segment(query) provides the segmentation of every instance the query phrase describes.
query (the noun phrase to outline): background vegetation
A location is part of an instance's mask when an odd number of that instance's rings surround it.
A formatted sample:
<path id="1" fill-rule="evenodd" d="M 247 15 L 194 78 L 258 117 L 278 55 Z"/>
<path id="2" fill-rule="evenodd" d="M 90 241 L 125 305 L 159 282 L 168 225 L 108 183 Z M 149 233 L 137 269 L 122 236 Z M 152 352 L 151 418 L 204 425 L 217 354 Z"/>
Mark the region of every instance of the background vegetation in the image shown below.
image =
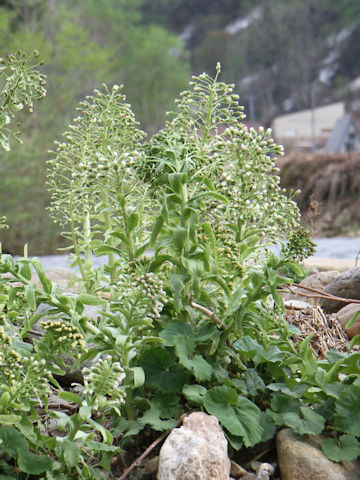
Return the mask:
<path id="1" fill-rule="evenodd" d="M 221 4 L 214 0 L 132 0 L 83 0 L 77 3 L 66 0 L 0 0 L 0 57 L 20 48 L 31 53 L 36 48 L 47 61 L 44 71 L 48 76 L 48 97 L 30 117 L 24 116 L 22 129 L 24 145 L 19 148 L 14 144 L 9 154 L 0 153 L 0 213 L 8 216 L 10 228 L 1 235 L 5 249 L 13 253 L 21 252 L 23 243 L 29 241 L 31 254 L 50 253 L 61 243 L 57 229 L 44 212 L 49 200 L 44 185 L 49 148 L 74 115 L 75 104 L 103 82 L 125 84 L 125 92 L 143 129 L 152 134 L 163 124 L 165 111 L 172 108 L 172 100 L 185 86 L 190 73 L 213 72 L 217 61 L 223 64 L 223 79 L 233 83 L 250 118 L 267 125 L 276 114 L 309 106 L 312 88 L 316 80 L 318 102 L 347 97 L 349 83 L 360 74 L 359 54 L 360 20 L 360 6 L 350 0 L 305 0 L 299 3 L 295 0 L 224 0 Z"/>

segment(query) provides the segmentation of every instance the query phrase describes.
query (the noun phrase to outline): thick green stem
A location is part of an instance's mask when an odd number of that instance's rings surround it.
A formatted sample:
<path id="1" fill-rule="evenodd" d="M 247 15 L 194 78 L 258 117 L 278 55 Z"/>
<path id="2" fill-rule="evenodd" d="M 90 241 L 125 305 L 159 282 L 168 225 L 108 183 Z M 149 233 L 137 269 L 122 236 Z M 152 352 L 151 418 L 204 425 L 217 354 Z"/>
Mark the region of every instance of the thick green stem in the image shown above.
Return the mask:
<path id="1" fill-rule="evenodd" d="M 128 226 L 128 217 L 126 207 L 126 203 L 125 200 L 122 204 L 122 212 L 123 216 L 124 228 L 127 240 L 128 240 L 127 250 L 128 250 L 129 261 L 132 261 L 134 258 L 134 249 L 133 240 L 130 232 Z"/>
<path id="2" fill-rule="evenodd" d="M 70 219 L 70 224 L 72 241 L 75 254 L 80 270 L 80 272 L 84 282 L 86 281 L 86 273 L 84 269 L 83 262 L 80 254 L 80 250 L 77 239 L 75 226 L 74 221 L 72 202 L 72 198 L 70 197 L 69 207 Z"/>
<path id="3" fill-rule="evenodd" d="M 109 203 L 108 194 L 104 189 L 102 193 L 103 198 L 104 214 L 104 222 L 105 224 L 106 232 L 110 232 L 112 227 L 112 224 L 110 212 L 108 211 Z M 115 279 L 115 273 L 114 269 L 115 263 L 115 254 L 113 253 L 109 253 L 108 257 L 108 261 L 111 273 L 111 280 L 114 281 Z M 110 236 L 109 240 L 109 244 L 112 248 L 113 244 L 113 240 Z"/>
<path id="4" fill-rule="evenodd" d="M 87 270 L 92 269 L 93 263 L 93 254 L 92 249 L 90 245 L 91 239 L 91 235 L 90 214 L 88 210 L 85 215 L 84 222 L 83 221 L 84 241 L 85 265 Z"/>

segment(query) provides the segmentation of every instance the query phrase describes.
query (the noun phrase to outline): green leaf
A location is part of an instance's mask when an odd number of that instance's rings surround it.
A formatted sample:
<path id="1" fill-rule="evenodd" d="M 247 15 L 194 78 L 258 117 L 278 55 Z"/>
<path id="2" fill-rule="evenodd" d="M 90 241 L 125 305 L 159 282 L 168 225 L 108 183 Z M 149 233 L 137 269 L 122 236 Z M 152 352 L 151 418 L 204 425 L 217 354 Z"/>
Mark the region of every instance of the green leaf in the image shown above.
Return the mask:
<path id="1" fill-rule="evenodd" d="M 194 352 L 195 346 L 195 340 L 190 337 L 179 336 L 175 338 L 175 348 L 181 365 L 193 372 L 195 376 L 198 381 L 210 380 L 212 373 L 212 368 L 201 355 L 195 355 L 192 359 L 191 356 Z"/>
<path id="2" fill-rule="evenodd" d="M 178 227 L 173 231 L 172 238 L 173 245 L 176 249 L 180 250 L 184 248 L 187 238 L 188 233 L 186 229 L 182 227 Z"/>
<path id="3" fill-rule="evenodd" d="M 40 474 L 51 468 L 52 460 L 44 456 L 38 456 L 29 451 L 29 445 L 27 441 L 21 433 L 13 427 L 9 426 L 0 426 L 0 440 L 2 440 L 1 449 L 11 456 L 17 459 L 19 468 L 25 473 L 34 474 Z"/>
<path id="4" fill-rule="evenodd" d="M 310 379 L 310 380 L 315 379 L 317 371 L 317 361 L 315 357 L 311 348 L 312 347 L 307 347 L 303 360 L 304 370 L 305 368 L 304 374 L 305 378 Z M 313 335 L 312 334 L 308 336 L 312 338 Z"/>
<path id="5" fill-rule="evenodd" d="M 67 466 L 71 468 L 75 466 L 79 463 L 81 450 L 80 452 L 80 447 L 77 443 L 66 438 L 65 438 L 62 443 L 63 453 L 64 459 Z"/>
<path id="6" fill-rule="evenodd" d="M 157 217 L 154 223 L 153 228 L 151 234 L 150 241 L 150 245 L 152 248 L 155 244 L 158 236 L 161 230 L 164 223 L 164 219 L 163 215 L 161 215 Z"/>
<path id="7" fill-rule="evenodd" d="M 98 256 L 113 254 L 115 254 L 121 256 L 123 253 L 121 249 L 114 247 L 109 246 L 104 244 L 99 247 L 95 248 L 94 251 L 95 255 Z"/>
<path id="8" fill-rule="evenodd" d="M 269 415 L 265 412 L 261 411 L 260 416 L 260 424 L 263 430 L 262 442 L 272 439 L 276 432 L 276 425 L 275 423 Z"/>
<path id="9" fill-rule="evenodd" d="M 249 447 L 261 441 L 263 430 L 260 424 L 260 410 L 253 402 L 237 394 L 236 390 L 229 387 L 224 386 L 222 387 L 215 387 L 208 391 L 205 397 L 204 408 L 211 414 L 217 417 L 221 423 L 230 433 L 243 439 L 245 446 Z"/>
<path id="10" fill-rule="evenodd" d="M 173 256 L 169 255 L 156 255 L 154 259 L 151 262 L 149 267 L 149 271 L 152 272 L 156 271 L 158 268 L 166 262 L 169 262 L 175 265 L 180 266 L 180 263 L 178 259 Z"/>
<path id="11" fill-rule="evenodd" d="M 51 469 L 52 464 L 52 460 L 48 457 L 36 455 L 32 453 L 28 450 L 20 450 L 19 448 L 18 453 L 18 460 L 17 458 L 19 468 L 24 472 L 30 474 L 38 475 L 47 471 Z"/>
<path id="12" fill-rule="evenodd" d="M 197 194 L 190 198 L 189 203 L 192 203 L 204 197 L 211 197 L 221 201 L 222 202 L 226 204 L 230 203 L 229 202 L 229 199 L 225 196 L 216 192 L 211 191 L 207 190 L 209 191 L 202 192 Z"/>
<path id="13" fill-rule="evenodd" d="M 207 389 L 201 385 L 185 385 L 182 392 L 187 400 L 191 402 L 193 404 L 199 406 L 203 406 L 206 393 L 207 393 Z"/>
<path id="14" fill-rule="evenodd" d="M 360 436 L 360 385 L 345 385 L 344 388 L 336 402 L 336 407 L 335 426 L 341 431 L 356 436 Z"/>
<path id="15" fill-rule="evenodd" d="M 39 260 L 35 258 L 32 261 L 34 267 L 39 277 L 41 283 L 44 290 L 46 294 L 51 294 L 53 289 L 53 285 L 51 281 L 47 278 L 46 273 L 43 266 Z"/>
<path id="16" fill-rule="evenodd" d="M 181 322 L 174 322 L 176 323 L 171 323 L 167 325 L 165 329 L 161 331 L 159 335 L 165 342 L 166 346 L 176 346 L 176 339 L 179 335 L 182 336 L 192 336 L 193 329 L 192 329 L 191 325 Z"/>
<path id="17" fill-rule="evenodd" d="M 251 396 L 256 396 L 258 393 L 258 391 L 264 391 L 266 386 L 265 385 L 264 381 L 262 379 L 258 374 L 254 368 L 248 368 L 245 373 L 245 378 L 246 384 L 248 391 Z"/>
<path id="18" fill-rule="evenodd" d="M 13 425 L 18 423 L 21 421 L 22 417 L 18 415 L 12 414 L 0 414 L 0 424 L 5 425 Z"/>
<path id="19" fill-rule="evenodd" d="M 295 399 L 283 394 L 276 393 L 272 395 L 271 404 L 271 409 L 275 412 L 282 414 L 286 413 L 291 412 L 298 414 L 300 413 L 300 409 L 299 402 L 293 400 Z M 272 414 L 272 412 L 269 413 Z"/>
<path id="20" fill-rule="evenodd" d="M 140 256 L 143 255 L 143 254 L 149 246 L 150 243 L 149 240 L 147 240 L 137 248 L 134 254 L 134 256 L 135 258 Z"/>
<path id="21" fill-rule="evenodd" d="M 133 367 L 129 369 L 133 374 L 133 386 L 134 388 L 138 388 L 144 385 L 145 381 L 145 375 L 144 371 L 142 367 Z"/>
<path id="22" fill-rule="evenodd" d="M 224 315 L 227 317 L 233 315 L 241 306 L 245 296 L 246 296 L 246 290 L 243 288 L 239 287 L 233 292 Z"/>
<path id="23" fill-rule="evenodd" d="M 138 420 L 140 424 L 145 425 L 149 425 L 155 430 L 160 431 L 169 430 L 175 428 L 177 424 L 176 420 L 170 419 L 165 420 L 161 419 L 161 413 L 160 409 L 151 407 L 150 409 L 145 412 L 143 416 Z"/>
<path id="24" fill-rule="evenodd" d="M 94 306 L 105 305 L 106 301 L 103 299 L 95 295 L 92 295 L 83 293 L 78 295 L 77 300 L 80 304 Z"/>
<path id="25" fill-rule="evenodd" d="M 20 274 L 28 280 L 31 280 L 32 274 L 29 260 L 28 262 L 24 263 L 20 271 Z"/>
<path id="26" fill-rule="evenodd" d="M 109 445 L 105 443 L 92 440 L 86 440 L 86 444 L 91 450 L 101 452 L 123 452 L 122 448 L 118 446 L 114 445 Z"/>
<path id="27" fill-rule="evenodd" d="M 302 397 L 304 393 L 307 389 L 307 385 L 303 384 L 298 384 L 294 382 L 296 384 L 289 386 L 284 383 L 272 383 L 268 385 L 267 386 L 268 389 L 277 392 L 277 391 L 281 392 L 290 397 L 297 398 L 297 399 Z"/>
<path id="28" fill-rule="evenodd" d="M 81 419 L 85 420 L 90 418 L 92 411 L 92 410 L 91 406 L 87 405 L 84 405 L 80 407 L 79 411 L 79 415 Z"/>
<path id="29" fill-rule="evenodd" d="M 31 284 L 32 285 L 26 285 L 24 289 L 24 293 L 25 293 L 27 303 L 31 310 L 36 310 L 35 287 L 36 289 L 35 285 Z"/>
<path id="30" fill-rule="evenodd" d="M 139 365 L 143 367 L 145 374 L 145 384 L 156 386 L 164 393 L 177 392 L 181 392 L 184 384 L 188 383 L 189 376 L 183 368 L 172 362 L 171 355 L 167 350 L 157 347 L 148 350 L 143 353 L 139 360 Z"/>
<path id="31" fill-rule="evenodd" d="M 168 175 L 169 182 L 172 189 L 176 194 L 181 194 L 182 186 L 187 182 L 188 178 L 187 174 L 185 173 L 173 173 Z"/>
<path id="32" fill-rule="evenodd" d="M 205 233 L 209 240 L 211 247 L 214 248 L 216 247 L 215 235 L 214 235 L 212 227 L 210 223 L 204 223 L 203 222 L 202 227 Z"/>
<path id="33" fill-rule="evenodd" d="M 72 392 L 68 391 L 60 391 L 58 395 L 61 398 L 67 401 L 75 403 L 80 406 L 82 405 L 82 401 L 80 397 L 76 394 Z"/>
<path id="34" fill-rule="evenodd" d="M 351 461 L 356 459 L 360 454 L 360 443 L 354 436 L 347 434 L 340 436 L 337 442 L 335 439 L 330 438 L 323 441 L 321 446 L 324 454 L 331 460 L 337 462 L 341 462 L 345 460 Z"/>
<path id="35" fill-rule="evenodd" d="M 131 243 L 128 237 L 122 232 L 118 230 L 114 230 L 116 231 L 111 232 L 110 236 L 116 238 L 120 239 L 125 245 L 130 246 L 131 244 Z M 119 255 L 120 254 L 121 256 L 121 251 L 120 249 L 116 249 Z M 106 247 L 108 247 L 107 245 Z M 116 253 L 115 251 L 114 253 Z"/>
<path id="36" fill-rule="evenodd" d="M 130 233 L 135 229 L 139 222 L 139 220 L 140 218 L 138 213 L 134 212 L 133 212 L 128 216 L 127 220 L 127 224 L 128 230 Z"/>
<path id="37" fill-rule="evenodd" d="M 308 434 L 318 435 L 324 428 L 325 420 L 324 418 L 309 407 L 300 407 L 302 418 L 295 414 L 290 413 L 284 415 L 284 424 L 290 427 L 297 433 L 301 435 Z"/>

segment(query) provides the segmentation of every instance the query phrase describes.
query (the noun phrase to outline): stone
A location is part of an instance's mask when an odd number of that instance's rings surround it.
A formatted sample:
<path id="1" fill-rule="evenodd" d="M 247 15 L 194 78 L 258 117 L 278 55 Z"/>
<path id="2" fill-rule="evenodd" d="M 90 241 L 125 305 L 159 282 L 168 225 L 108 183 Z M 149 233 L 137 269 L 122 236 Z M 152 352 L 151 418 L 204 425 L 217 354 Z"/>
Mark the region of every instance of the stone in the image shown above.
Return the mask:
<path id="1" fill-rule="evenodd" d="M 356 303 L 352 303 L 347 305 L 340 309 L 337 313 L 337 318 L 346 332 L 351 340 L 355 335 L 360 334 L 360 308 L 360 304 Z M 345 328 L 347 324 L 356 312 L 359 312 L 359 314 L 354 323 L 353 326 L 348 329 Z"/>
<path id="2" fill-rule="evenodd" d="M 333 295 L 336 296 L 348 299 L 360 299 L 360 267 L 356 267 L 346 271 L 338 276 L 335 280 L 328 284 L 324 291 Z M 321 299 L 320 305 L 331 313 L 336 313 L 345 305 L 344 302 L 333 300 L 325 299 Z"/>
<path id="3" fill-rule="evenodd" d="M 338 464 L 328 459 L 322 452 L 320 446 L 323 438 L 319 436 L 303 437 L 296 434 L 290 429 L 283 429 L 278 433 L 276 438 L 278 458 L 278 462 L 282 480 L 360 480 L 360 461 L 345 462 Z"/>
<path id="4" fill-rule="evenodd" d="M 329 271 L 324 271 L 310 275 L 301 281 L 300 285 L 319 290 L 323 290 L 340 275 L 337 270 L 331 270 Z M 319 303 L 319 299 L 302 295 L 297 295 L 296 292 L 306 294 L 307 292 L 310 294 L 313 292 L 309 292 L 305 289 L 302 289 L 298 287 L 292 287 L 292 290 L 296 293 L 287 293 L 283 294 L 284 301 L 292 301 L 294 300 L 308 302 L 310 305 L 315 306 Z"/>
<path id="5" fill-rule="evenodd" d="M 301 300 L 292 299 L 288 299 L 290 300 L 285 300 L 284 303 L 285 307 L 290 309 L 301 310 L 312 309 L 313 307 L 314 306 L 309 303 Z"/>
<path id="6" fill-rule="evenodd" d="M 194 412 L 184 419 L 183 425 L 179 428 L 174 429 L 167 438 L 161 449 L 159 457 L 159 466 L 157 480 L 229 480 L 230 474 L 230 462 L 227 451 L 227 441 L 216 417 L 207 414 L 203 412 Z"/>

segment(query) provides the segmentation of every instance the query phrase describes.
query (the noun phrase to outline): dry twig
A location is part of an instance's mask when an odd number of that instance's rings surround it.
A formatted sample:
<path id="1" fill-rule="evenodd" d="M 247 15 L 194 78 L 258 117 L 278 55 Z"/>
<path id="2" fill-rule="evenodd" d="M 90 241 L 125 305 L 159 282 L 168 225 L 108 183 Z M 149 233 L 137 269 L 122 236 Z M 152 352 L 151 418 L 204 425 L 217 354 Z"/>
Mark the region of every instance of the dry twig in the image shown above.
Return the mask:
<path id="1" fill-rule="evenodd" d="M 322 298 L 330 300 L 338 301 L 346 303 L 356 303 L 360 304 L 360 299 L 349 299 L 333 295 L 324 291 L 309 287 L 299 284 L 294 283 L 291 285 L 287 285 L 286 287 L 290 293 L 303 296 L 310 298 Z M 291 288 L 292 286 L 312 292 L 315 294 L 304 293 L 295 291 Z M 285 291 L 287 290 L 282 290 Z"/>
<path id="2" fill-rule="evenodd" d="M 200 311 L 220 325 L 222 329 L 226 329 L 226 327 L 222 321 L 218 318 L 216 314 L 207 308 L 194 302 L 194 292 L 190 292 L 189 297 L 189 304 L 191 307 Z"/>

